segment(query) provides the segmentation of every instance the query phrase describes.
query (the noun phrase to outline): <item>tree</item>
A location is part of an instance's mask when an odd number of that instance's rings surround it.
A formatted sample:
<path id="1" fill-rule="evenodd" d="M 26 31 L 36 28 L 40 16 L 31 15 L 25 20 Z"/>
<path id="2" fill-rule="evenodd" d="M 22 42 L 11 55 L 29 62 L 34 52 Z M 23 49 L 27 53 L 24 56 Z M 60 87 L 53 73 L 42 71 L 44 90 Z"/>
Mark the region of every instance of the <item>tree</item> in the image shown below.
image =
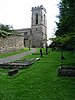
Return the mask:
<path id="1" fill-rule="evenodd" d="M 8 32 L 12 32 L 10 31 L 14 28 L 10 25 L 8 25 L 0 24 L 0 30 L 1 30 Z"/>
<path id="2" fill-rule="evenodd" d="M 57 26 L 57 28 L 58 28 L 56 32 L 56 36 L 57 36 L 61 35 L 59 36 L 66 34 L 68 34 L 68 32 L 74 32 L 75 30 L 75 1 L 73 0 L 61 0 L 61 1 L 58 6 L 59 6 L 59 12 L 60 10 L 59 14 L 60 13 L 58 17 L 59 19 L 59 23 L 56 22 Z"/>
<path id="3" fill-rule="evenodd" d="M 14 28 L 10 25 L 8 25 L 0 24 L 0 37 L 7 37 L 5 36 L 9 35 L 9 31 L 10 33 L 14 30 L 11 30 Z"/>
<path id="4" fill-rule="evenodd" d="M 65 41 L 67 40 L 62 37 L 58 36 L 59 37 L 51 38 L 52 42 L 53 41 L 51 45 L 52 45 L 52 50 L 55 49 L 57 49 L 61 51 L 61 59 L 63 59 L 64 61 L 65 58 L 63 54 L 63 51 L 65 48 L 64 49 L 65 45 Z"/>
<path id="5" fill-rule="evenodd" d="M 56 38 L 56 40 L 59 40 L 55 42 L 57 43 L 55 44 L 60 44 L 57 46 L 65 48 L 69 50 L 72 48 L 74 51 L 75 45 L 75 0 L 61 0 L 61 1 L 58 6 L 59 6 L 59 9 L 60 13 L 58 17 L 59 18 L 59 22 L 57 23 L 56 21 L 57 27 L 57 31 L 55 32 Z M 68 41 L 65 40 L 69 39 L 68 40 Z"/>
<path id="6" fill-rule="evenodd" d="M 1 30 L 0 31 L 0 37 L 6 37 L 8 34 L 8 32 Z"/>

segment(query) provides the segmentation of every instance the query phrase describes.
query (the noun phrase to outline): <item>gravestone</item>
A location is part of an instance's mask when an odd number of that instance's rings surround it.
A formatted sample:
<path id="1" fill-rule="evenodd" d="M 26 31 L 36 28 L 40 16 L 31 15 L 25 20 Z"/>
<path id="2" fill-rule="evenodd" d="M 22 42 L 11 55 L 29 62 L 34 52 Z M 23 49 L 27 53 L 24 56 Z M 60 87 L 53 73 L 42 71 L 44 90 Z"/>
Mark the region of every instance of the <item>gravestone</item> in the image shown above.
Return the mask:
<path id="1" fill-rule="evenodd" d="M 61 76 L 66 76 L 75 77 L 75 67 L 71 66 L 60 66 L 58 70 L 58 75 Z"/>
<path id="2" fill-rule="evenodd" d="M 9 70 L 8 73 L 9 76 L 12 76 L 18 73 L 18 69 L 12 69 L 14 70 Z"/>

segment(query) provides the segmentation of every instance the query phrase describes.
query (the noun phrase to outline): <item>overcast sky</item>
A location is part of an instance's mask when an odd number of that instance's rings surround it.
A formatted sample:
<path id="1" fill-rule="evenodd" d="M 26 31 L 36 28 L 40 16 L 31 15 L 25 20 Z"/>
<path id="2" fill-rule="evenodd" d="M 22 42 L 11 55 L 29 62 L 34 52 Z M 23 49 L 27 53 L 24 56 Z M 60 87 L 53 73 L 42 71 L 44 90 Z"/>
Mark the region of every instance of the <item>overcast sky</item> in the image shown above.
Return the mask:
<path id="1" fill-rule="evenodd" d="M 56 16 L 60 13 L 59 12 L 57 5 L 58 4 L 60 0 L 0 0 L 0 23 L 4 24 L 8 24 L 13 25 L 14 30 L 15 29 L 24 28 L 30 28 L 31 26 L 31 8 L 33 7 L 42 5 L 46 8 L 47 12 L 47 32 L 48 38 L 53 36 L 54 30 L 54 29 L 56 26 L 55 21 L 57 20 Z"/>

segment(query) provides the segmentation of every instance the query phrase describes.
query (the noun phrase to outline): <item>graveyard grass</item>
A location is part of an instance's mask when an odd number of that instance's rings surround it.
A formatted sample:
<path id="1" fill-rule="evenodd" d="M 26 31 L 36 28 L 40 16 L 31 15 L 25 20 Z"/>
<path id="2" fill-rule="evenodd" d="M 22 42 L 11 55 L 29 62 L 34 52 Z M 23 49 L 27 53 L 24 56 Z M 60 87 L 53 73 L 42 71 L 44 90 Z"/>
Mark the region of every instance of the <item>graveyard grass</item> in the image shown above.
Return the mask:
<path id="1" fill-rule="evenodd" d="M 5 70 L 4 69 L 4 74 L 0 74 L 0 100 L 75 100 L 75 77 L 65 77 L 61 76 L 63 77 L 57 75 L 58 69 L 58 68 L 61 64 L 68 65 L 74 65 L 75 67 L 75 54 L 71 54 L 70 52 L 66 52 L 64 53 L 65 57 L 65 60 L 60 61 L 60 52 L 58 51 L 49 51 L 51 52 L 47 55 L 43 55 L 43 56 L 40 60 L 36 62 L 27 69 L 19 70 L 19 73 L 11 77 L 6 74 Z M 29 56 L 25 56 L 28 58 L 40 57 L 40 55 L 27 55 Z"/>

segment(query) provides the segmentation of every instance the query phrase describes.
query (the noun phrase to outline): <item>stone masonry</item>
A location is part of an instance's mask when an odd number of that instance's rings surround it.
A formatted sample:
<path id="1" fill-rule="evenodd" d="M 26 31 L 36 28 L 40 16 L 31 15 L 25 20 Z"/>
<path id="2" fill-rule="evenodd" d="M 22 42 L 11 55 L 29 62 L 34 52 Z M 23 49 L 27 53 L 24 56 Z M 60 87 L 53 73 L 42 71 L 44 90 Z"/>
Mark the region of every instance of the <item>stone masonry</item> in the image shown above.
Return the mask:
<path id="1" fill-rule="evenodd" d="M 19 49 L 23 49 L 24 47 L 24 37 L 20 35 L 11 35 L 6 37 L 5 38 L 1 37 L 0 38 L 0 52 L 4 52 L 15 51 Z"/>
<path id="2" fill-rule="evenodd" d="M 42 47 L 46 46 L 47 36 L 47 24 L 46 13 L 46 9 L 41 5 L 42 6 L 32 7 L 32 20 L 31 18 L 32 22 L 31 26 L 32 32 L 32 36 L 33 34 L 32 41 L 32 46 L 35 47 Z"/>

